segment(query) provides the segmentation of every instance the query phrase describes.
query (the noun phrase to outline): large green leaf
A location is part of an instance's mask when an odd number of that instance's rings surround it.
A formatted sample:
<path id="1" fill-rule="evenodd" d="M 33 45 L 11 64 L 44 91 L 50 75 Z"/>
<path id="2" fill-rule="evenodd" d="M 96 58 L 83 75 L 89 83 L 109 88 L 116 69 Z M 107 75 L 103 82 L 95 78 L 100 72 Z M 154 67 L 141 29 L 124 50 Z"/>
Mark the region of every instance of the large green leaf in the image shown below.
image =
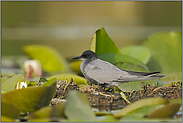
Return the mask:
<path id="1" fill-rule="evenodd" d="M 53 84 L 56 80 L 56 78 L 52 78 L 50 79 L 43 84 L 41 85 L 44 86 L 49 86 Z"/>
<path id="2" fill-rule="evenodd" d="M 175 31 L 171 32 L 162 32 L 156 33 L 150 36 L 149 37 L 144 43 L 144 47 L 145 46 L 150 49 L 152 56 L 152 57 L 147 65 L 150 70 L 153 71 L 160 71 L 165 74 L 166 74 L 166 76 L 165 80 L 168 81 L 174 81 L 181 80 L 182 78 L 182 36 L 180 32 L 176 32 Z"/>
<path id="3" fill-rule="evenodd" d="M 27 112 L 31 112 L 40 109 L 42 107 L 49 105 L 50 102 L 53 97 L 54 94 L 56 89 L 56 82 L 49 86 L 31 87 L 15 90 L 8 92 L 2 95 L 1 99 L 6 102 L 9 103 L 10 103 L 19 108 L 20 111 Z"/>
<path id="4" fill-rule="evenodd" d="M 32 119 L 30 120 L 34 119 L 34 120 L 42 118 L 51 118 L 51 120 L 58 120 L 58 118 L 62 118 L 62 119 L 64 118 L 65 120 L 64 115 L 64 110 L 66 102 L 64 101 L 65 102 L 61 102 L 51 107 L 49 106 L 44 107 L 40 109 L 29 115 L 29 119 Z"/>
<path id="5" fill-rule="evenodd" d="M 171 103 L 173 104 L 168 104 L 160 108 L 159 108 L 152 112 L 147 115 L 147 117 L 152 118 L 174 118 L 172 117 L 176 114 L 180 107 L 180 103 Z"/>
<path id="6" fill-rule="evenodd" d="M 2 87 L 1 88 L 3 92 L 7 92 L 10 91 L 15 90 L 15 85 L 19 82 L 25 81 L 25 79 L 23 75 L 17 74 L 19 75 L 16 75 L 8 79 L 2 83 Z"/>
<path id="7" fill-rule="evenodd" d="M 146 65 L 142 62 L 135 58 L 125 55 L 113 53 L 104 53 L 106 54 L 102 54 L 98 56 L 101 60 L 107 61 L 113 64 L 122 69 L 132 70 L 137 71 L 142 71 L 146 72 L 149 71 Z"/>
<path id="8" fill-rule="evenodd" d="M 96 121 L 96 117 L 91 107 L 90 106 L 89 101 L 87 99 L 86 95 L 78 91 L 74 90 L 73 90 L 69 92 L 67 99 L 67 101 L 65 109 L 65 114 L 68 119 L 72 121 Z"/>
<path id="9" fill-rule="evenodd" d="M 167 99 L 161 98 L 148 98 L 146 99 L 142 99 L 138 101 L 137 101 L 130 105 L 122 109 L 121 111 L 114 115 L 116 118 L 119 118 L 124 116 L 131 112 L 143 107 L 153 105 L 162 105 L 167 104 L 169 103 Z"/>
<path id="10" fill-rule="evenodd" d="M 172 103 L 174 104 L 158 105 L 153 105 L 145 106 L 136 110 L 135 110 L 130 113 L 126 115 L 121 118 L 120 117 L 120 121 L 126 121 L 131 122 L 136 120 L 137 118 L 140 121 L 147 121 L 145 120 L 149 121 L 150 120 L 151 122 L 150 118 L 152 119 L 156 119 L 158 122 L 158 120 L 160 121 L 161 120 L 168 121 L 171 119 L 164 119 L 167 118 L 174 118 L 172 117 L 176 114 L 180 107 L 180 104 L 178 103 Z"/>
<path id="11" fill-rule="evenodd" d="M 80 67 L 80 66 L 82 62 L 81 60 L 76 60 L 78 61 L 73 61 L 69 63 L 69 68 L 70 66 L 71 70 L 80 74 L 82 74 Z"/>
<path id="12" fill-rule="evenodd" d="M 63 56 L 56 51 L 56 50 L 51 47 L 43 45 L 30 45 L 23 47 L 23 49 L 32 59 L 36 59 L 39 60 L 42 66 L 42 69 L 48 72 L 53 72 L 58 71 L 65 72 L 69 70 L 68 64 L 67 63 Z"/>
<path id="13" fill-rule="evenodd" d="M 108 35 L 104 28 L 102 27 L 96 31 L 92 39 L 90 47 L 90 50 L 94 51 L 97 55 L 99 55 L 105 53 L 116 53 L 121 54 L 121 53 L 118 48 L 117 48 L 115 44 L 112 40 Z"/>
<path id="14" fill-rule="evenodd" d="M 125 47 L 120 49 L 120 50 L 122 54 L 127 55 L 128 55 L 137 59 L 141 61 L 145 64 L 147 64 L 150 59 L 151 55 L 151 54 L 150 50 L 146 47 L 142 46 L 129 46 Z"/>
<path id="15" fill-rule="evenodd" d="M 1 109 L 2 107 L 1 111 L 1 115 L 15 119 L 19 118 L 20 110 L 15 106 L 13 104 L 2 101 L 1 102 Z"/>

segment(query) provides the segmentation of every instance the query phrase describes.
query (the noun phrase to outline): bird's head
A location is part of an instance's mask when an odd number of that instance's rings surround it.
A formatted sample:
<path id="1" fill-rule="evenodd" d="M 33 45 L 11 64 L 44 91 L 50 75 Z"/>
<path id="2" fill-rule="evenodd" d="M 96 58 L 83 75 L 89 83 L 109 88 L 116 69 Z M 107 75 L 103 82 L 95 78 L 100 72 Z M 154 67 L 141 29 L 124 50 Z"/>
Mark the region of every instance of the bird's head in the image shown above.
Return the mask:
<path id="1" fill-rule="evenodd" d="M 98 59 L 98 57 L 95 52 L 94 52 L 90 50 L 87 50 L 83 52 L 81 56 L 75 57 L 71 59 L 75 59 L 86 60 L 91 60 Z"/>

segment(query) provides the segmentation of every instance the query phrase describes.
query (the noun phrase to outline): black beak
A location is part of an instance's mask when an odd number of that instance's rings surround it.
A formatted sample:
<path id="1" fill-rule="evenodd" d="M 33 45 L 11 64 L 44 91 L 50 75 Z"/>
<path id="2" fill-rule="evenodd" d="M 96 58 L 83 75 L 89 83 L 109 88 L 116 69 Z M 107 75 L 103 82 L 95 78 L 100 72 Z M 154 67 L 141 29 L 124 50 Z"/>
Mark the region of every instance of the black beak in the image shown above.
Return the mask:
<path id="1" fill-rule="evenodd" d="M 74 59 L 80 59 L 81 57 L 82 56 L 78 56 L 78 57 L 71 58 Z"/>

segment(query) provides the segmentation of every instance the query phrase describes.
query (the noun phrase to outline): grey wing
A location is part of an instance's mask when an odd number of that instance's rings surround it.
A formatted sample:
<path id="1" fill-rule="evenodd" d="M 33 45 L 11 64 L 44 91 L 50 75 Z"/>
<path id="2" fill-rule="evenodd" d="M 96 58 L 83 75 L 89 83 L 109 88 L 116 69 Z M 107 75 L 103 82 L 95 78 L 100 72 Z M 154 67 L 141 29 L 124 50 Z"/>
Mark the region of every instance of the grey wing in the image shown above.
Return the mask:
<path id="1" fill-rule="evenodd" d="M 117 82 L 122 83 L 132 81 L 139 81 L 144 80 L 155 79 L 163 77 L 164 76 L 156 76 L 160 73 L 158 72 L 151 73 L 139 72 L 129 71 L 117 68 L 117 67 L 108 62 L 103 61 L 99 59 L 97 60 L 96 60 L 91 64 L 89 64 L 86 68 L 86 73 L 88 76 L 88 77 L 92 78 L 96 81 L 100 83 L 108 83 L 108 84 L 112 82 Z"/>
<path id="2" fill-rule="evenodd" d="M 99 60 L 96 61 L 91 64 L 88 64 L 86 68 L 85 69 L 85 73 L 86 73 L 88 77 L 92 78 L 99 83 L 104 84 L 102 83 L 106 83 L 117 82 L 120 77 L 122 73 L 121 73 L 122 71 L 118 68 L 111 64 L 107 62 Z M 123 75 L 124 74 L 127 75 L 128 73 L 124 71 Z"/>

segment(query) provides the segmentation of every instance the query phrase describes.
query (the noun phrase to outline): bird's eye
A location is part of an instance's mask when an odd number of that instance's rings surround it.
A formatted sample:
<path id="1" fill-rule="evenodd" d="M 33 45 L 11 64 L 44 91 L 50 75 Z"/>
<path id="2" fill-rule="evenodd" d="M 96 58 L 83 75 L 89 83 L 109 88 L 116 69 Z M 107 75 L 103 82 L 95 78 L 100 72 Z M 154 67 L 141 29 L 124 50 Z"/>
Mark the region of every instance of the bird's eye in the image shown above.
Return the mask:
<path id="1" fill-rule="evenodd" d="M 88 55 L 84 55 L 84 58 L 87 58 Z"/>

